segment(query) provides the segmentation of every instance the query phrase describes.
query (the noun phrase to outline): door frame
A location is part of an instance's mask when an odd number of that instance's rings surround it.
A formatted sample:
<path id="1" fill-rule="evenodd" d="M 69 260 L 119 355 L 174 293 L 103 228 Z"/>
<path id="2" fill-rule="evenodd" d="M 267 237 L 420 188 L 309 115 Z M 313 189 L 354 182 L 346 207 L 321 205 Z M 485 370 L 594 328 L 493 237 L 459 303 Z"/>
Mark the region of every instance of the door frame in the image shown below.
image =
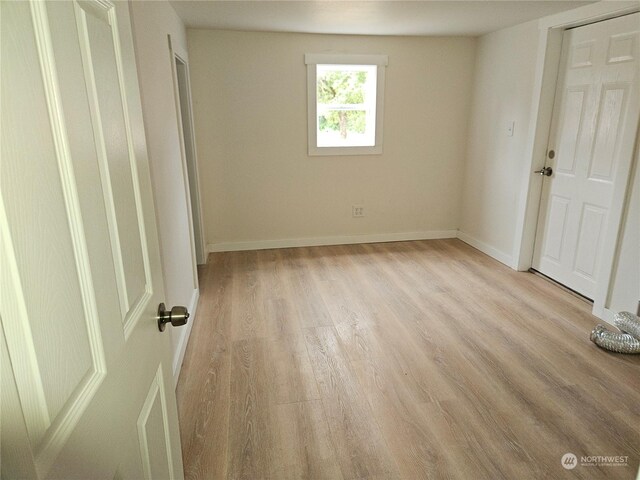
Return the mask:
<path id="1" fill-rule="evenodd" d="M 542 182 L 539 176 L 531 174 L 544 166 L 550 133 L 561 54 L 563 33 L 566 29 L 606 20 L 640 11 L 639 3 L 632 1 L 623 2 L 600 2 L 544 18 L 539 20 L 538 54 L 536 65 L 528 141 L 525 151 L 526 167 L 523 177 L 517 215 L 515 243 L 513 254 L 516 269 L 520 271 L 528 271 L 532 265 L 542 191 Z M 604 245 L 609 247 L 603 251 L 600 269 L 598 273 L 596 292 L 594 297 L 593 314 L 607 321 L 608 317 L 605 307 L 608 298 L 623 215 L 630 189 L 628 180 L 624 188 L 615 190 L 605 234 Z M 620 154 L 623 162 L 631 168 L 636 145 L 635 141 L 623 147 Z M 625 136 L 638 134 L 638 121 L 627 122 Z"/>
<path id="2" fill-rule="evenodd" d="M 178 127 L 183 178 L 185 185 L 186 201 L 190 213 L 189 219 L 194 276 L 197 275 L 198 256 L 206 261 L 206 245 L 204 235 L 204 226 L 202 218 L 202 204 L 200 192 L 201 190 L 199 177 L 198 158 L 196 146 L 190 80 L 190 71 L 186 53 L 176 51 L 172 42 L 171 35 L 167 34 L 170 57 L 176 114 L 178 122 Z M 181 109 L 178 74 L 176 66 L 176 60 L 185 66 L 186 79 L 187 103 L 189 112 L 191 128 L 187 140 L 193 154 L 193 165 L 195 192 L 193 192 L 197 205 L 193 205 L 191 188 L 189 178 L 183 121 Z M 194 217 L 196 218 L 199 233 L 195 230 Z M 198 235 L 199 247 L 195 239 Z M 197 286 L 197 278 L 194 281 Z"/>

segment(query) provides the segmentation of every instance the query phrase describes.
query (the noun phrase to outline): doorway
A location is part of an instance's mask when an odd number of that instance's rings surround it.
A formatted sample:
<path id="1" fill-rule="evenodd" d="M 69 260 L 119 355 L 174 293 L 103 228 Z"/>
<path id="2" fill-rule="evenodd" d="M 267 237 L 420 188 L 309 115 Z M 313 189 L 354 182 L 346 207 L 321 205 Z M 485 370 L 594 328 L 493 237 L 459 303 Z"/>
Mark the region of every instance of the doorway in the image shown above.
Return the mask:
<path id="1" fill-rule="evenodd" d="M 183 150 L 189 191 L 191 220 L 194 236 L 195 259 L 198 266 L 206 263 L 205 245 L 201 211 L 195 139 L 193 121 L 188 63 L 173 51 L 172 57 L 174 62 L 175 72 L 174 80 L 176 84 L 177 101 L 179 109 L 179 127 L 182 137 Z"/>
<path id="2" fill-rule="evenodd" d="M 532 265 L 534 269 L 592 300 L 596 294 L 599 270 L 607 250 L 616 247 L 606 243 L 606 230 L 611 227 L 609 220 L 621 216 L 622 205 L 613 202 L 616 192 L 627 187 L 631 164 L 621 152 L 629 149 L 620 147 L 634 144 L 635 137 L 626 126 L 636 121 L 640 111 L 636 86 L 639 80 L 638 61 L 640 12 L 567 30 L 563 32 L 562 50 L 545 167 L 535 173 L 542 175 L 543 182 Z"/>

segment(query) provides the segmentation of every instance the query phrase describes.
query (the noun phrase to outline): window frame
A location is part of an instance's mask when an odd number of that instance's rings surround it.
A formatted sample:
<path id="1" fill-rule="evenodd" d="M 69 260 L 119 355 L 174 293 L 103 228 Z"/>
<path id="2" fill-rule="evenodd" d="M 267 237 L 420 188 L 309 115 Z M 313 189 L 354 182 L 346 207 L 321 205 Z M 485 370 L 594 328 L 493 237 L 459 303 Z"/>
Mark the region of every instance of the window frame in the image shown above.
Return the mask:
<path id="1" fill-rule="evenodd" d="M 342 54 L 305 54 L 305 63 L 307 67 L 307 90 L 308 130 L 308 156 L 337 156 L 360 155 L 374 155 L 383 153 L 383 129 L 384 107 L 385 73 L 388 62 L 388 55 Z M 317 65 L 368 65 L 377 67 L 375 134 L 375 146 L 349 146 L 329 147 L 325 146 L 319 147 L 317 141 Z"/>

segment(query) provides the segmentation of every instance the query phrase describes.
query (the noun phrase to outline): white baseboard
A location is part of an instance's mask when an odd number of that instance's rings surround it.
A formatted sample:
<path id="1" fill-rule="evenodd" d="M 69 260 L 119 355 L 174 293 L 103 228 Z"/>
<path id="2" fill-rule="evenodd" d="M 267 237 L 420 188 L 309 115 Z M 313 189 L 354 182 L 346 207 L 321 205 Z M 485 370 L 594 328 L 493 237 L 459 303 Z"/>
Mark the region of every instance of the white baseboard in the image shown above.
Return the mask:
<path id="1" fill-rule="evenodd" d="M 512 256 L 501 251 L 461 231 L 457 231 L 457 238 L 502 263 L 512 268 L 516 269 Z"/>
<path id="2" fill-rule="evenodd" d="M 216 252 L 271 249 L 278 248 L 300 247 L 370 243 L 377 243 L 403 241 L 437 239 L 452 238 L 456 238 L 457 230 L 443 230 L 441 231 L 409 232 L 397 233 L 339 236 L 299 238 L 295 239 L 266 240 L 262 241 L 234 242 L 226 242 L 207 245 L 207 253 Z"/>
<path id="3" fill-rule="evenodd" d="M 177 387 L 179 377 L 188 342 L 196 317 L 199 295 L 199 288 L 194 289 L 188 310 L 190 312 L 190 316 L 186 325 L 180 329 L 180 337 L 178 343 L 178 347 L 174 353 L 173 364 L 173 370 L 174 388 Z"/>

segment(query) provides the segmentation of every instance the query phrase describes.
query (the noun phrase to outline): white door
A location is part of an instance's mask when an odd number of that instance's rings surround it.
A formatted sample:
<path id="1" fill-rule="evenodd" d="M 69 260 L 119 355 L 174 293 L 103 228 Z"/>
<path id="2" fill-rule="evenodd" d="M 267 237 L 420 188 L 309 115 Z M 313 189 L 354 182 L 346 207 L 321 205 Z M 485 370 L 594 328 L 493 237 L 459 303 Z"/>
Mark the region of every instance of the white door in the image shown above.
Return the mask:
<path id="1" fill-rule="evenodd" d="M 633 144 L 639 112 L 640 69 L 639 54 L 640 12 L 622 17 L 569 30 L 564 33 L 563 45 L 546 166 L 552 169 L 551 176 L 543 176 L 543 188 L 533 262 L 533 268 L 589 298 L 593 299 L 603 251 L 616 246 L 603 244 L 610 215 L 620 213 L 611 211 L 612 201 L 617 189 L 626 188 L 631 164 L 629 155 L 621 154 L 621 144 Z"/>
<path id="2" fill-rule="evenodd" d="M 1 2 L 1 114 L 0 213 L 1 421 L 1 466 L 3 478 L 161 479 L 183 477 L 175 398 L 172 386 L 169 336 L 159 332 L 155 313 L 163 297 L 163 284 L 130 23 L 128 3 L 103 0 L 67 1 L 59 2 Z"/>

